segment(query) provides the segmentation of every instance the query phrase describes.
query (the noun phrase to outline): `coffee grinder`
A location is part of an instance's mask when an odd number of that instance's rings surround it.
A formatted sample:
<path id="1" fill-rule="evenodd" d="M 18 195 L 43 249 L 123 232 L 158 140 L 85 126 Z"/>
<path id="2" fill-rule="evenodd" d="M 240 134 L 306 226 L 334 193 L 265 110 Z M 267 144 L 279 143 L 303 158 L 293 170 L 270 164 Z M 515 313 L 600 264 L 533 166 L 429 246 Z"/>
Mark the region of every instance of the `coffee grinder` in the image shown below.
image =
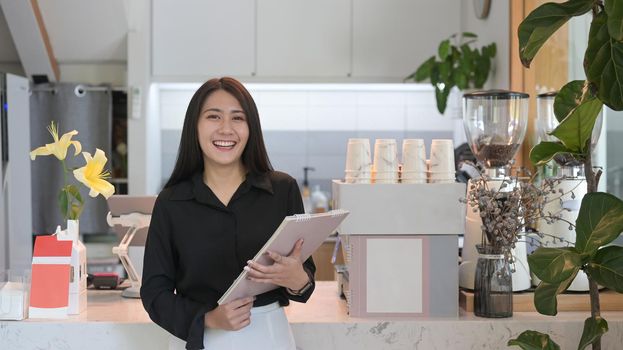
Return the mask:
<path id="1" fill-rule="evenodd" d="M 542 247 L 566 247 L 575 243 L 576 233 L 574 229 L 570 229 L 569 223 L 575 223 L 583 196 L 587 193 L 587 187 L 583 163 L 569 154 L 562 154 L 554 157 L 553 167 L 545 166 L 544 176 L 558 179 L 555 189 L 556 193 L 562 190 L 559 200 L 549 200 L 542 211 L 559 214 L 563 220 L 556 220 L 550 224 L 541 219 L 538 223 L 538 230 L 546 235 L 540 239 Z M 548 134 L 557 127 L 559 123 L 554 113 L 554 102 L 557 92 L 551 92 L 538 95 L 537 100 L 537 128 L 541 141 L 561 142 L 556 138 Z M 569 287 L 569 291 L 589 291 L 589 286 L 587 276 L 583 271 L 579 271 L 576 277 Z M 600 135 L 602 121 L 601 116 L 596 120 L 592 135 L 591 144 L 595 145 Z M 540 281 L 534 275 L 532 284 L 537 285 Z"/>
<path id="2" fill-rule="evenodd" d="M 489 178 L 488 184 L 490 188 L 499 188 L 503 180 L 509 181 L 511 161 L 522 144 L 527 128 L 529 95 L 524 93 L 501 90 L 489 90 L 470 93 L 463 95 L 463 117 L 465 130 L 471 150 Z M 466 222 L 461 264 L 459 268 L 459 286 L 468 289 L 474 289 L 474 278 L 478 255 L 475 245 L 482 242 L 482 222 L 479 211 L 468 206 L 466 217 Z M 515 270 L 512 275 L 513 291 L 521 291 L 531 288 L 531 279 L 527 259 L 527 244 L 524 240 L 517 242 L 512 252 L 515 262 Z M 510 191 L 513 185 L 505 187 Z M 472 187 L 468 184 L 468 191 Z"/>

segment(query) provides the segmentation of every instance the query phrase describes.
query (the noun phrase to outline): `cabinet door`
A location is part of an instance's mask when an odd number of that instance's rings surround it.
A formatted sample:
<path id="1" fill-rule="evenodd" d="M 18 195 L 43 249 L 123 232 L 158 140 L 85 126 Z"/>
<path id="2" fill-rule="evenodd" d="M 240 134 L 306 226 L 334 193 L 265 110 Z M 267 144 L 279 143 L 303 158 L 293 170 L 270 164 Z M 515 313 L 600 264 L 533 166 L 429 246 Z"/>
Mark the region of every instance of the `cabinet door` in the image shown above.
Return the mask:
<path id="1" fill-rule="evenodd" d="M 391 82 L 400 82 L 415 70 L 423 62 L 436 53 L 440 41 L 455 33 L 460 32 L 460 16 L 461 4 L 455 0 L 418 1 L 412 0 L 354 0 L 353 5 L 353 77 L 371 81 L 379 80 Z"/>
<path id="2" fill-rule="evenodd" d="M 257 31 L 257 71 L 258 77 L 277 78 L 316 78 L 324 79 L 329 78 L 346 78 L 350 72 L 351 51 L 350 47 L 351 31 L 350 9 L 351 0 L 259 0 L 258 4 Z"/>
<path id="3" fill-rule="evenodd" d="M 193 79 L 229 75 L 240 77 L 247 77 L 254 74 L 255 66 L 255 0 L 230 0 L 226 1 L 210 0 L 153 0 L 152 20 L 153 46 L 152 50 L 153 74 L 156 79 L 161 77 L 169 79 Z"/>

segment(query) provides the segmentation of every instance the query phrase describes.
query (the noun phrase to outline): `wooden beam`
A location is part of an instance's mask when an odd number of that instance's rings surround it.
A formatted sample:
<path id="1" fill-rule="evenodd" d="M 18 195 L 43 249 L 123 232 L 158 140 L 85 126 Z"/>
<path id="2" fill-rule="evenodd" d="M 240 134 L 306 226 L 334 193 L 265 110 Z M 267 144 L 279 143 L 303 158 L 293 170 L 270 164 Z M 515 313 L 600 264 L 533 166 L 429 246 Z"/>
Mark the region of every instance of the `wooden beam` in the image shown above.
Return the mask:
<path id="1" fill-rule="evenodd" d="M 31 0 L 32 9 L 35 16 L 40 33 L 41 37 L 43 40 L 49 61 L 55 77 L 56 82 L 60 80 L 60 72 L 49 38 L 45 24 L 43 20 L 38 2 L 38 0 Z"/>
<path id="2" fill-rule="evenodd" d="M 0 5 L 4 14 L 19 57 L 27 76 L 31 79 L 36 75 L 42 75 L 52 82 L 56 82 L 60 80 L 60 72 L 49 39 L 37 0 L 24 1 L 4 0 L 0 0 Z"/>
<path id="3" fill-rule="evenodd" d="M 526 92 L 524 80 L 524 68 L 519 58 L 519 49 L 518 28 L 520 23 L 525 17 L 525 0 L 514 0 L 510 2 L 510 44 L 509 64 L 510 80 L 510 89 L 513 91 Z M 518 166 L 524 166 L 524 159 L 527 159 L 529 153 L 526 153 L 524 149 L 525 141 L 524 143 L 518 152 L 515 158 L 515 164 Z"/>
<path id="4" fill-rule="evenodd" d="M 568 35 L 568 28 L 566 24 L 549 38 L 532 61 L 530 70 L 522 66 L 519 57 L 519 44 L 517 32 L 519 25 L 527 15 L 536 8 L 547 2 L 562 2 L 562 0 L 512 0 L 511 5 L 510 21 L 511 25 L 510 84 L 512 90 L 524 92 L 530 94 L 529 113 L 529 121 L 525 139 L 521 149 L 516 158 L 516 165 L 534 169 L 529 159 L 529 152 L 538 141 L 536 123 L 536 98 L 539 93 L 560 89 L 568 80 L 568 52 L 569 48 Z"/>

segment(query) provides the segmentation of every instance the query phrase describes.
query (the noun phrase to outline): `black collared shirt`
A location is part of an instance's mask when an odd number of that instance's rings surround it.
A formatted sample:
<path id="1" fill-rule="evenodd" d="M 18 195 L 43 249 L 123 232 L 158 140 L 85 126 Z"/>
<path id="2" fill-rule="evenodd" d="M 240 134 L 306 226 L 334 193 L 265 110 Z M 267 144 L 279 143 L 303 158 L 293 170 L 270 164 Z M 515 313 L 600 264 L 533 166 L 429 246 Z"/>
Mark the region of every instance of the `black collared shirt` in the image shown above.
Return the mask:
<path id="1" fill-rule="evenodd" d="M 247 261 L 255 256 L 286 216 L 304 212 L 301 196 L 296 181 L 287 174 L 275 171 L 260 175 L 248 174 L 226 207 L 203 181 L 201 172 L 190 179 L 163 190 L 158 196 L 153 211 L 145 248 L 141 295 L 143 304 L 152 320 L 172 334 L 187 341 L 187 349 L 203 349 L 204 314 L 217 307 L 217 301 L 241 272 Z M 284 307 L 291 300 L 305 302 L 313 291 L 313 286 L 301 296 L 290 295 L 283 287 L 257 296 L 254 306 L 261 306 L 277 301 Z M 303 263 L 305 269 L 312 277 L 316 269 L 311 257 Z"/>

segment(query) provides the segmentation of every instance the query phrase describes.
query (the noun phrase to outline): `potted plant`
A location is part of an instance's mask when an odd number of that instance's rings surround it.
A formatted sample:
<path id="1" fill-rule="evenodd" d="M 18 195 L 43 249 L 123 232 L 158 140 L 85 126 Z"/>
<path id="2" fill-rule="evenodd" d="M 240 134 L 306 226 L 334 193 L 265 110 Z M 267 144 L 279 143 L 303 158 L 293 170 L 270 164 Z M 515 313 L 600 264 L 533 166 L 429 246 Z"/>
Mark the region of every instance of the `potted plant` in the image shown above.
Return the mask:
<path id="1" fill-rule="evenodd" d="M 448 97 L 453 87 L 457 87 L 461 91 L 468 89 L 481 89 L 487 80 L 491 69 L 491 60 L 496 56 L 496 44 L 492 43 L 479 49 L 471 47 L 477 40 L 477 35 L 469 32 L 453 34 L 439 44 L 437 55 L 431 57 L 420 65 L 415 72 L 405 78 L 405 81 L 412 80 L 419 82 L 428 79 L 434 88 L 438 111 L 443 115 L 446 109 Z"/>
<path id="2" fill-rule="evenodd" d="M 554 102 L 554 110 L 560 125 L 550 133 L 561 142 L 542 142 L 531 149 L 530 158 L 535 165 L 542 165 L 558 155 L 571 156 L 584 165 L 588 193 L 582 200 L 576 223 L 576 241 L 574 246 L 562 248 L 538 248 L 528 259 L 531 271 L 542 281 L 535 291 L 534 298 L 535 307 L 541 314 L 557 315 L 557 295 L 565 291 L 581 269 L 588 275 L 590 292 L 591 316 L 586 319 L 578 349 L 583 349 L 591 343 L 593 349 L 601 349 L 601 338 L 608 330 L 607 321 L 600 316 L 598 284 L 621 293 L 623 289 L 623 246 L 608 246 L 623 230 L 623 200 L 606 193 L 596 191 L 601 172 L 593 172 L 591 136 L 595 122 L 604 104 L 617 111 L 623 110 L 623 81 L 619 78 L 623 73 L 623 29 L 621 22 L 623 11 L 619 0 L 572 0 L 562 3 L 547 3 L 537 8 L 526 17 L 519 27 L 520 59 L 527 68 L 539 49 L 550 36 L 572 17 L 592 12 L 593 16 L 588 38 L 588 46 L 583 60 L 587 81 L 571 81 L 561 89 Z M 534 331 L 524 331 L 518 338 L 510 340 L 507 345 L 517 345 L 524 349 L 559 349 L 558 345 L 547 335 Z"/>

